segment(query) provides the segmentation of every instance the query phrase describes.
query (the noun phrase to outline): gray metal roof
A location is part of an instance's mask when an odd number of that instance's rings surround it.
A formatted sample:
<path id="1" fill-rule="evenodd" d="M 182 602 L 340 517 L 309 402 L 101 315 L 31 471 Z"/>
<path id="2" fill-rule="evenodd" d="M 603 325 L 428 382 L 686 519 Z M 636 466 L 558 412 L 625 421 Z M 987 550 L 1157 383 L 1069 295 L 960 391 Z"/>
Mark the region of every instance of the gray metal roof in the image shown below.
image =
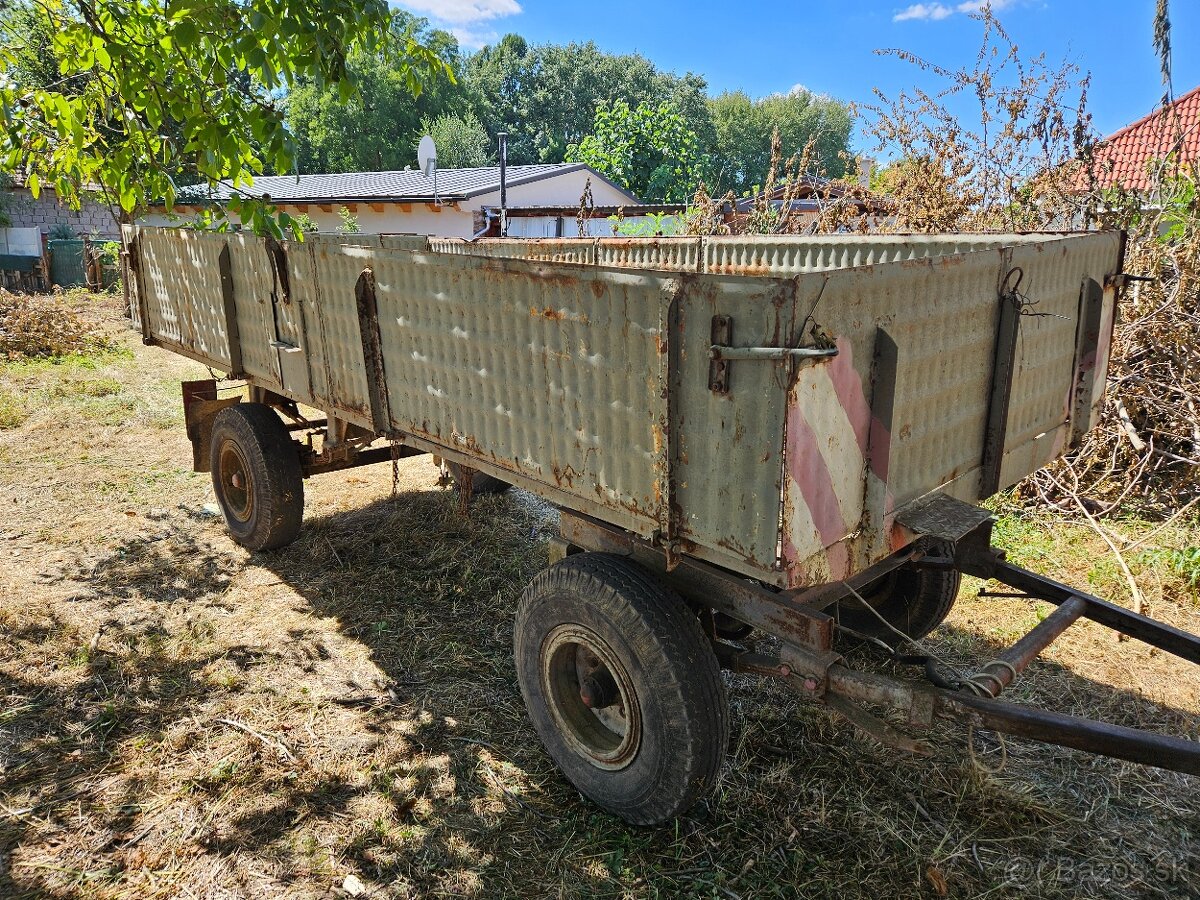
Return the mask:
<path id="1" fill-rule="evenodd" d="M 221 184 L 210 193 L 201 187 L 194 194 L 191 188 L 181 189 L 177 202 L 194 202 L 201 199 L 226 200 L 236 193 L 245 196 L 269 195 L 273 201 L 324 203 L 346 201 L 434 202 L 434 179 L 417 170 L 391 171 L 323 174 L 258 176 L 251 185 L 236 189 Z M 500 167 L 460 169 L 440 169 L 437 174 L 437 196 L 444 201 L 462 200 L 500 190 Z M 507 184 L 512 186 L 534 182 L 586 168 L 595 179 L 607 180 L 581 163 L 568 164 L 516 165 L 507 168 Z"/>

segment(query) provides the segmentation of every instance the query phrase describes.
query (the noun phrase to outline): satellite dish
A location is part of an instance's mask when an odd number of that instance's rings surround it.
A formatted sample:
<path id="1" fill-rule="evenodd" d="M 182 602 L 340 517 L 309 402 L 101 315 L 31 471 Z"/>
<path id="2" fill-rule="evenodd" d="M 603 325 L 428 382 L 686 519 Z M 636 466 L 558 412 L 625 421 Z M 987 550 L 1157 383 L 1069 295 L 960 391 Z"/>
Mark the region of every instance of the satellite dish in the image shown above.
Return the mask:
<path id="1" fill-rule="evenodd" d="M 437 154 L 435 144 L 431 136 L 425 135 L 420 140 L 418 147 L 418 164 L 420 169 L 426 177 L 430 177 L 436 172 L 437 162 Z"/>

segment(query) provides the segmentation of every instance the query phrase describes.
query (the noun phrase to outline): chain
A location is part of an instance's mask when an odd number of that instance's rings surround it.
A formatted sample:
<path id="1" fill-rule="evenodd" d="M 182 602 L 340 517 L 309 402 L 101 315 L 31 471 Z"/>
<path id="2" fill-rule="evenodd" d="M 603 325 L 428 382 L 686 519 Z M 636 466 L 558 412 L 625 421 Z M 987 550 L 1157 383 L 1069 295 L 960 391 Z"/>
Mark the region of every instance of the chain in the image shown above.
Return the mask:
<path id="1" fill-rule="evenodd" d="M 390 452 L 392 472 L 391 498 L 394 499 L 398 496 L 399 477 L 400 441 L 394 438 L 390 442 Z"/>

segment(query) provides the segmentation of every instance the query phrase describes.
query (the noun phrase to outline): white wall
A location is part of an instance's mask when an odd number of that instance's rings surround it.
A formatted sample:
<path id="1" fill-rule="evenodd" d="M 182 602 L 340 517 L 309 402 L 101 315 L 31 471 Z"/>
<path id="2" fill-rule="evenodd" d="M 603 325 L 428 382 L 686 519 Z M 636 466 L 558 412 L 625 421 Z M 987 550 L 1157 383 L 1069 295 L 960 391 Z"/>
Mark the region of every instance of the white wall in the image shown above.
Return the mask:
<path id="1" fill-rule="evenodd" d="M 301 205 L 280 203 L 279 209 L 292 215 L 305 213 L 315 222 L 320 232 L 337 232 L 343 223 L 337 211 L 343 204 L 354 214 L 362 233 L 407 233 L 469 238 L 475 233 L 475 213 L 485 206 L 499 207 L 499 189 L 458 204 L 394 203 L 352 203 L 327 205 L 328 209 L 312 204 Z M 577 207 L 590 173 L 586 170 L 576 170 L 526 184 L 508 187 L 507 200 L 509 206 L 542 206 Z M 598 206 L 617 206 L 634 202 L 630 196 L 600 179 L 592 177 L 593 203 Z M 139 223 L 154 226 L 175 226 L 191 220 L 191 213 L 170 216 L 164 213 L 156 213 L 140 218 Z M 593 231 L 607 229 L 607 223 L 593 223 Z M 569 226 L 576 231 L 573 218 Z"/>
<path id="2" fill-rule="evenodd" d="M 619 206 L 636 202 L 631 196 L 598 177 L 593 177 L 588 170 L 577 170 L 527 184 L 507 187 L 507 206 L 545 206 L 578 207 L 589 176 L 590 176 L 594 206 Z M 482 206 L 499 207 L 501 193 L 497 191 L 471 198 L 471 205 L 477 209 Z"/>

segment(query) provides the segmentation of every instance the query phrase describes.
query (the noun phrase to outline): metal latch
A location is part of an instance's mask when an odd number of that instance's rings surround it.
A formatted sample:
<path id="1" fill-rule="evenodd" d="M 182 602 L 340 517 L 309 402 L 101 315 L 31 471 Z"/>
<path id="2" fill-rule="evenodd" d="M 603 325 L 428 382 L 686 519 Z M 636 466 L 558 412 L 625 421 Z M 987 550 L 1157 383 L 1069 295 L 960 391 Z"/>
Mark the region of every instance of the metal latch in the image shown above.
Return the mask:
<path id="1" fill-rule="evenodd" d="M 736 360 L 745 361 L 758 360 L 773 361 L 818 359 L 836 357 L 839 353 L 837 346 L 792 348 L 784 347 L 732 347 L 733 329 L 732 317 L 725 315 L 715 315 L 712 319 L 711 334 L 709 384 L 710 390 L 718 394 L 728 394 L 730 390 L 730 363 Z M 814 335 L 818 331 L 814 325 Z"/>
<path id="2" fill-rule="evenodd" d="M 274 349 L 288 353 L 301 352 L 302 348 L 294 344 L 281 340 L 270 340 L 270 346 Z"/>
<path id="3" fill-rule="evenodd" d="M 762 360 L 775 361 L 787 359 L 803 359 L 836 357 L 840 351 L 836 348 L 794 348 L 772 347 L 733 347 L 714 344 L 710 349 L 710 358 L 717 361 L 744 360 Z"/>

